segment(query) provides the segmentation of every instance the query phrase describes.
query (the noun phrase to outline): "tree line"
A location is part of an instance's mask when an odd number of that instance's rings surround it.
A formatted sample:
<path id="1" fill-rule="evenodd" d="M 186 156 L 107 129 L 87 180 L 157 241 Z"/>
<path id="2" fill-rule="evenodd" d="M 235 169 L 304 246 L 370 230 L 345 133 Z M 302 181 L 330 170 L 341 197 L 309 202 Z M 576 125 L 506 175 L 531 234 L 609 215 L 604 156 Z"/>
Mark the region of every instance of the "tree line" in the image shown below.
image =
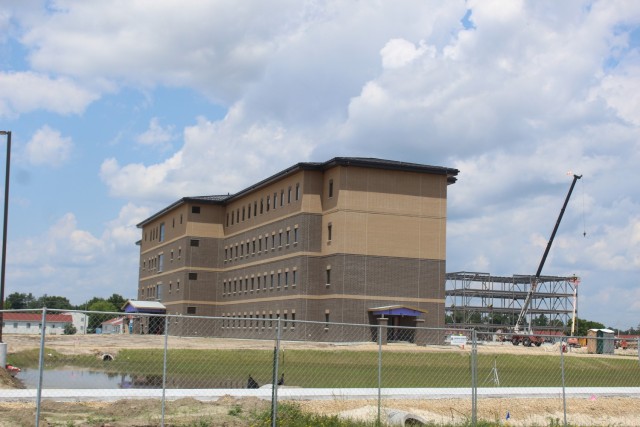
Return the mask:
<path id="1" fill-rule="evenodd" d="M 23 293 L 15 292 L 10 294 L 5 298 L 4 309 L 8 310 L 31 309 L 41 309 L 45 307 L 49 309 L 72 310 L 102 311 L 105 312 L 122 312 L 122 309 L 127 300 L 120 295 L 115 293 L 108 298 L 94 297 L 80 305 L 72 305 L 67 297 L 49 295 L 45 294 L 37 298 L 31 293 Z"/>

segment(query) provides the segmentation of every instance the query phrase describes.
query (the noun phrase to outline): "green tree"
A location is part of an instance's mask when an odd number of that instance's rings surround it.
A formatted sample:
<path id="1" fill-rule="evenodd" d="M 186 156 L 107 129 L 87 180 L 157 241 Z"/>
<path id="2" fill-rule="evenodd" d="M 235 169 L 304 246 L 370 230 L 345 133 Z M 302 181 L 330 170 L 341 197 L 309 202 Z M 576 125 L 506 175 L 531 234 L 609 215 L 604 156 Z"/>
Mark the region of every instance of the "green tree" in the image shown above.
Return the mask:
<path id="1" fill-rule="evenodd" d="M 106 300 L 115 306 L 117 309 L 117 311 L 122 311 L 122 308 L 127 301 L 127 300 L 122 297 L 121 295 L 114 293 Z"/>
<path id="2" fill-rule="evenodd" d="M 575 336 L 586 336 L 589 329 L 601 329 L 605 328 L 605 325 L 601 323 L 584 319 L 576 318 Z"/>
<path id="3" fill-rule="evenodd" d="M 4 304 L 5 309 L 12 309 L 16 310 L 21 309 L 35 308 L 34 305 L 36 298 L 30 293 L 23 293 L 13 292 L 6 297 Z"/>
<path id="4" fill-rule="evenodd" d="M 50 296 L 45 293 L 42 297 L 38 298 L 35 302 L 35 308 L 40 308 L 45 307 L 49 309 L 53 309 L 68 310 L 74 308 L 66 297 L 58 296 Z"/>
<path id="5" fill-rule="evenodd" d="M 544 314 L 540 314 L 539 316 L 533 319 L 532 323 L 536 326 L 547 326 L 548 324 L 548 319 Z"/>
<path id="6" fill-rule="evenodd" d="M 67 323 L 64 328 L 63 333 L 65 335 L 72 335 L 76 334 L 77 330 L 77 328 L 71 323 Z"/>
<path id="7" fill-rule="evenodd" d="M 99 298 L 93 298 L 94 302 L 89 305 L 87 309 L 88 311 L 107 312 L 118 312 L 117 308 L 111 303 L 103 299 Z M 94 313 L 89 315 L 88 326 L 88 332 L 91 333 L 95 332 L 96 328 L 100 327 L 102 322 L 112 317 L 113 316 L 108 315 L 98 314 Z"/>

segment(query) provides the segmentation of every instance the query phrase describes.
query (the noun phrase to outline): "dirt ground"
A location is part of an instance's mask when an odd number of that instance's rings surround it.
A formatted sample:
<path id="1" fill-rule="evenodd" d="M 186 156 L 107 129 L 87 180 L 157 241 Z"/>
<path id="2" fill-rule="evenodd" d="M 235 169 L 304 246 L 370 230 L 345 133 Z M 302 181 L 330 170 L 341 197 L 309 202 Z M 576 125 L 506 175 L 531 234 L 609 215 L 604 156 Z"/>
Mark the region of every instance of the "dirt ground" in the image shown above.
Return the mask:
<path id="1" fill-rule="evenodd" d="M 43 402 L 40 425 L 53 426 L 160 426 L 161 404 L 158 400 L 127 400 L 115 402 Z M 268 410 L 270 402 L 254 398 L 237 399 L 228 396 L 213 402 L 203 402 L 190 398 L 167 402 L 165 412 L 167 425 L 202 426 L 248 426 L 251 413 Z M 502 398 L 478 399 L 478 419 L 495 421 L 497 425 L 528 426 L 562 425 L 564 421 L 562 398 L 552 399 L 506 399 Z M 640 398 L 622 397 L 601 397 L 594 395 L 587 398 L 574 398 L 566 400 L 569 425 L 586 426 L 640 426 Z M 122 348 L 163 348 L 164 336 L 95 335 L 77 336 L 48 336 L 46 346 L 66 354 L 116 354 Z M 383 400 L 384 408 L 407 411 L 433 423 L 460 423 L 468 420 L 471 409 L 470 399 L 438 399 L 434 400 Z M 377 402 L 368 400 L 352 400 L 336 398 L 330 400 L 298 401 L 304 410 L 316 413 L 372 420 L 377 416 Z M 169 337 L 168 348 L 198 348 L 273 349 L 274 341 L 267 341 Z M 31 402 L 0 402 L 0 426 L 33 426 L 35 421 L 35 405 Z M 545 345 L 539 348 L 526 348 L 505 343 L 480 346 L 479 352 L 534 354 L 549 354 L 560 350 L 557 346 Z M 375 344 L 346 345 L 306 343 L 283 343 L 284 348 L 337 348 L 356 351 L 377 349 Z M 40 346 L 37 336 L 6 336 L 9 353 Z M 418 352 L 423 351 L 470 351 L 468 347 L 464 349 L 450 346 L 421 347 L 405 344 L 390 344 L 385 350 Z M 21 385 L 0 368 L 0 388 L 15 388 Z M 636 350 L 616 350 L 617 355 L 608 356 L 638 358 Z M 589 357 L 584 349 L 571 349 L 567 357 Z"/>

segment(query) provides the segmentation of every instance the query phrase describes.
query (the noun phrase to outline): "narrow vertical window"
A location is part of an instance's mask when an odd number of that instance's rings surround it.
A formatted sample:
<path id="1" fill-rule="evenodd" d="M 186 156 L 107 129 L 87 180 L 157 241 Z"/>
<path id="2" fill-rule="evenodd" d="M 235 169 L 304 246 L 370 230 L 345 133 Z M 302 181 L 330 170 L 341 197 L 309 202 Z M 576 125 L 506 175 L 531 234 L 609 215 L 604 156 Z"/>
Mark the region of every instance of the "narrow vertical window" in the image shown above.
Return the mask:
<path id="1" fill-rule="evenodd" d="M 245 221 L 245 207 L 243 207 L 242 210 L 242 221 Z"/>
<path id="2" fill-rule="evenodd" d="M 287 192 L 287 203 L 291 203 L 291 196 L 292 190 L 291 186 L 289 186 Z"/>
<path id="3" fill-rule="evenodd" d="M 331 267 L 327 267 L 326 272 L 326 284 L 327 286 L 331 285 Z"/>
<path id="4" fill-rule="evenodd" d="M 290 243 L 290 230 L 286 230 L 286 245 L 288 246 Z"/>
<path id="5" fill-rule="evenodd" d="M 247 212 L 248 210 L 248 219 L 252 218 L 251 217 L 251 204 L 249 204 L 248 207 Z"/>
<path id="6" fill-rule="evenodd" d="M 162 223 L 160 225 L 159 237 L 159 241 L 162 242 L 165 240 L 165 225 L 166 224 Z"/>
<path id="7" fill-rule="evenodd" d="M 267 196 L 266 205 L 266 211 L 269 212 L 270 208 L 270 196 Z"/>
<path id="8" fill-rule="evenodd" d="M 260 214 L 263 214 L 264 210 L 264 201 L 265 200 L 261 199 L 260 204 Z"/>
<path id="9" fill-rule="evenodd" d="M 298 227 L 294 228 L 294 243 L 298 243 L 298 228 L 296 228 Z"/>
<path id="10" fill-rule="evenodd" d="M 327 329 L 329 328 L 330 318 L 330 312 L 327 310 L 325 313 L 325 329 Z"/>
<path id="11" fill-rule="evenodd" d="M 277 198 L 278 198 L 277 192 L 274 192 L 273 197 L 273 209 L 276 209 L 277 207 L 278 202 Z"/>
<path id="12" fill-rule="evenodd" d="M 296 184 L 295 193 L 295 200 L 298 201 L 300 196 L 300 187 L 299 183 Z"/>
<path id="13" fill-rule="evenodd" d="M 293 270 L 292 273 L 292 284 L 294 287 L 297 283 L 297 270 Z"/>
<path id="14" fill-rule="evenodd" d="M 328 223 L 327 230 L 328 241 L 331 241 L 332 239 L 332 223 Z"/>
<path id="15" fill-rule="evenodd" d="M 280 206 L 282 207 L 284 204 L 284 189 L 282 189 L 280 195 Z"/>
<path id="16" fill-rule="evenodd" d="M 226 213 L 226 225 L 228 228 L 229 224 L 229 213 Z"/>
<path id="17" fill-rule="evenodd" d="M 333 183 L 333 179 L 331 179 L 329 180 L 328 197 L 331 198 L 333 197 L 333 187 L 334 189 Z"/>

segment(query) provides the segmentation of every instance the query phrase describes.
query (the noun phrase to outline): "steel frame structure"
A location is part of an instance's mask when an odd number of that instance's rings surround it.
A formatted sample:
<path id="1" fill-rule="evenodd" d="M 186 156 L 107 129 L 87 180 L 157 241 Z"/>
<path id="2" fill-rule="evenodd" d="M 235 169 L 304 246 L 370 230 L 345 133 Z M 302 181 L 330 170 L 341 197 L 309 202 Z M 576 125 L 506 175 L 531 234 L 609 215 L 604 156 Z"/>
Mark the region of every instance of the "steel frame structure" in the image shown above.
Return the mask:
<path id="1" fill-rule="evenodd" d="M 489 273 L 471 272 L 446 273 L 445 312 L 448 325 L 487 331 L 507 330 L 513 328 L 535 277 L 534 275 L 493 276 Z M 543 314 L 547 319 L 547 324 L 543 326 L 532 325 L 534 330 L 543 332 L 554 331 L 565 331 L 570 329 L 574 306 L 574 295 L 579 281 L 578 277 L 539 276 L 537 288 L 527 312 L 526 323 L 530 325 L 532 321 Z"/>

